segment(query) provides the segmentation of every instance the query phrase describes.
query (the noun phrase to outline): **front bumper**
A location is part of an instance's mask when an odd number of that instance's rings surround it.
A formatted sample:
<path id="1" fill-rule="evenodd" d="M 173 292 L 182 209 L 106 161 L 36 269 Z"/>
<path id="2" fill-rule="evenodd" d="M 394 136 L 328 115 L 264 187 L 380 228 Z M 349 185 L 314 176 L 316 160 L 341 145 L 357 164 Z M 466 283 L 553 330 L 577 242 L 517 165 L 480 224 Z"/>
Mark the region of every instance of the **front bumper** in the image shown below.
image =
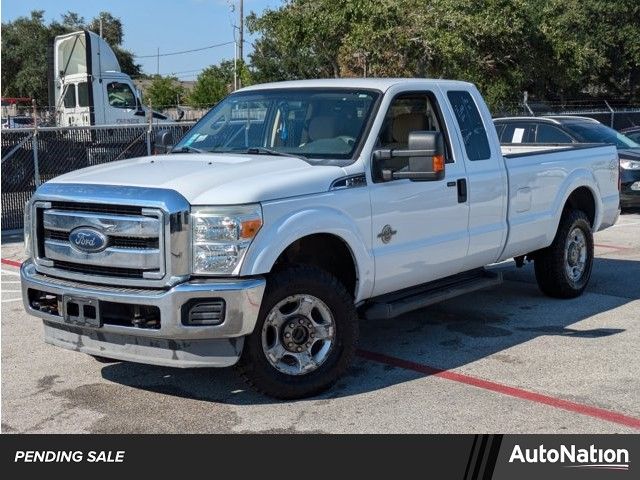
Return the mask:
<path id="1" fill-rule="evenodd" d="M 635 208 L 640 207 L 640 170 L 632 170 L 622 169 L 620 179 L 621 183 L 620 200 L 621 207 L 626 208 Z"/>
<path id="2" fill-rule="evenodd" d="M 45 341 L 65 348 L 114 359 L 174 367 L 223 367 L 235 364 L 241 354 L 244 337 L 252 332 L 256 323 L 266 283 L 264 278 L 205 280 L 194 280 L 177 285 L 170 289 L 149 289 L 95 285 L 60 279 L 38 273 L 32 261 L 26 261 L 21 268 L 22 293 L 24 306 L 29 314 L 42 318 L 45 325 Z M 30 290 L 56 296 L 69 295 L 111 303 L 157 307 L 160 313 L 160 327 L 153 329 L 104 323 L 100 328 L 72 325 L 65 322 L 63 315 L 34 309 L 30 300 Z M 193 299 L 206 299 L 212 297 L 224 299 L 226 307 L 224 322 L 214 326 L 187 326 L 182 323 L 182 306 Z"/>

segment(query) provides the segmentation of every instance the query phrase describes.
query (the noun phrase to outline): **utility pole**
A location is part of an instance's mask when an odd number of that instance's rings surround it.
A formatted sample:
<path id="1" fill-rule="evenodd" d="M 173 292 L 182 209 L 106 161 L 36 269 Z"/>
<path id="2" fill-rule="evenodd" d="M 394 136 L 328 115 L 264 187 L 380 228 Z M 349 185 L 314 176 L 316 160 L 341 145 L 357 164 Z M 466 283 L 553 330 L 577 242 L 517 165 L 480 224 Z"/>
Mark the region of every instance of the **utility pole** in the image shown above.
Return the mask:
<path id="1" fill-rule="evenodd" d="M 160 54 L 160 49 L 158 46 L 157 51 L 157 74 L 159 77 L 160 73 L 159 75 Z"/>
<path id="2" fill-rule="evenodd" d="M 102 16 L 100 16 L 99 21 L 99 34 L 100 38 L 103 38 L 103 20 Z"/>
<path id="3" fill-rule="evenodd" d="M 243 46 L 244 26 L 243 3 L 243 0 L 239 0 L 239 57 L 242 62 L 243 60 Z"/>
<path id="4" fill-rule="evenodd" d="M 238 89 L 238 79 L 237 68 L 238 50 L 238 46 L 237 42 L 234 42 L 234 88 L 233 86 L 234 91 Z"/>

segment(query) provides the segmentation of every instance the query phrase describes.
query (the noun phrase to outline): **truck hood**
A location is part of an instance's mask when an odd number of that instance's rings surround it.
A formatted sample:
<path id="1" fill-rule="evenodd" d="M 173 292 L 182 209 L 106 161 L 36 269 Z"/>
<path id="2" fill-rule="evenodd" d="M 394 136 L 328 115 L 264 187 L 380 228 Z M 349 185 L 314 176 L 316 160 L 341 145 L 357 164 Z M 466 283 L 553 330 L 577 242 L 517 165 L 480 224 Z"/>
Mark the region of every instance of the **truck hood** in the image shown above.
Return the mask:
<path id="1" fill-rule="evenodd" d="M 50 183 L 62 183 L 127 186 L 170 189 L 178 192 L 193 205 L 226 205 L 251 203 L 327 191 L 333 180 L 345 175 L 344 169 L 337 166 L 312 165 L 298 158 L 266 155 L 245 155 L 188 153 L 152 156 L 119 161 L 70 172 L 54 179 Z"/>

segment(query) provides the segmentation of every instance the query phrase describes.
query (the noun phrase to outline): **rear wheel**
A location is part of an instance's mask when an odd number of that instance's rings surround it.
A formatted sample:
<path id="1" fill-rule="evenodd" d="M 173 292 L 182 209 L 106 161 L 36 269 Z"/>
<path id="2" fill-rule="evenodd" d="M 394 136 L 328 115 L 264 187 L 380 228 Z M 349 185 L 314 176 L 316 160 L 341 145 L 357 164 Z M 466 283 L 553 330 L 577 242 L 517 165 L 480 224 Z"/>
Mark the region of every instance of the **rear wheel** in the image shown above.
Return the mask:
<path id="1" fill-rule="evenodd" d="M 335 277 L 320 269 L 308 266 L 297 266 L 271 275 L 268 281 L 259 316 L 254 332 L 246 339 L 242 355 L 238 366 L 245 379 L 259 391 L 273 397 L 284 399 L 300 398 L 314 395 L 330 387 L 345 372 L 354 355 L 358 334 L 357 316 L 352 297 Z"/>
<path id="2" fill-rule="evenodd" d="M 538 252 L 535 258 L 535 272 L 538 285 L 541 291 L 549 296 L 559 298 L 573 298 L 582 294 L 588 283 L 591 275 L 594 248 L 592 231 L 587 215 L 579 210 L 570 210 L 564 212 L 557 232 L 553 242 L 550 246 Z"/>

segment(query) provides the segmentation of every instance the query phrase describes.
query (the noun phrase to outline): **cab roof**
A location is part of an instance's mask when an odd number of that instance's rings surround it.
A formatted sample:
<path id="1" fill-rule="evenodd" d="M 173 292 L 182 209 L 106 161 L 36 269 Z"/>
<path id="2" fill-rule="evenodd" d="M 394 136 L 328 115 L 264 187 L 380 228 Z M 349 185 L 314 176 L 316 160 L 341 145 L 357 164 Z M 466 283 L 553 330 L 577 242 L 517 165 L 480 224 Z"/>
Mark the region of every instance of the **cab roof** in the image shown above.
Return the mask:
<path id="1" fill-rule="evenodd" d="M 578 122 L 601 123 L 590 117 L 567 115 L 553 115 L 551 116 L 529 116 L 507 117 L 494 118 L 494 122 L 528 121 L 540 121 L 560 125 L 564 123 L 574 123 Z"/>
<path id="2" fill-rule="evenodd" d="M 385 92 L 392 87 L 403 83 L 410 84 L 418 84 L 423 87 L 428 88 L 445 85 L 450 86 L 457 86 L 460 88 L 467 88 L 473 84 L 467 82 L 452 80 L 415 78 L 331 78 L 327 79 L 301 80 L 277 82 L 259 84 L 243 88 L 237 91 L 250 91 L 271 89 L 294 88 L 340 88 L 371 89 Z"/>

